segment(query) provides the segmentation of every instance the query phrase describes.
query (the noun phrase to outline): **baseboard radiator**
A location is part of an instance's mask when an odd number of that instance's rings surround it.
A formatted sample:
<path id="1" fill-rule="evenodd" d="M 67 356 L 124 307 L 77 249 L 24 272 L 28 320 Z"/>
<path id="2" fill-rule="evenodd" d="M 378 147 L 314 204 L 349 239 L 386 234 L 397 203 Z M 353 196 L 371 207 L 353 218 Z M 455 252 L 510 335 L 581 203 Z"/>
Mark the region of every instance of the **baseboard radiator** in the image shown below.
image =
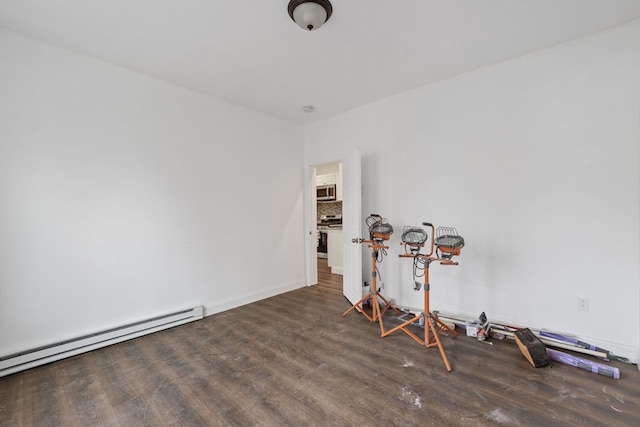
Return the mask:
<path id="1" fill-rule="evenodd" d="M 65 358 L 128 340 L 201 319 L 204 311 L 202 305 L 197 307 L 155 317 L 145 320 L 72 339 L 45 346 L 0 357 L 0 377 Z"/>

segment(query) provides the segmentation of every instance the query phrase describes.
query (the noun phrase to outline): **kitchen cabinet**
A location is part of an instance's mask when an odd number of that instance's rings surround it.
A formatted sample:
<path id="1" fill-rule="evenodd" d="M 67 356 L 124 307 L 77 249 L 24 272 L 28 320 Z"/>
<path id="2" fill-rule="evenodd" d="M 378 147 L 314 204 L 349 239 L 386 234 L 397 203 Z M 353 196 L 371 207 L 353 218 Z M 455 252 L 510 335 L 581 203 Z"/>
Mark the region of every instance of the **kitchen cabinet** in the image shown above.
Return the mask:
<path id="1" fill-rule="evenodd" d="M 331 269 L 332 274 L 336 274 L 343 275 L 343 252 L 342 229 L 329 229 L 327 232 L 327 247 L 328 265 Z"/>
<path id="2" fill-rule="evenodd" d="M 337 183 L 336 180 L 336 175 L 338 174 L 333 173 L 331 174 L 316 175 L 316 186 L 329 185 L 334 185 Z"/>

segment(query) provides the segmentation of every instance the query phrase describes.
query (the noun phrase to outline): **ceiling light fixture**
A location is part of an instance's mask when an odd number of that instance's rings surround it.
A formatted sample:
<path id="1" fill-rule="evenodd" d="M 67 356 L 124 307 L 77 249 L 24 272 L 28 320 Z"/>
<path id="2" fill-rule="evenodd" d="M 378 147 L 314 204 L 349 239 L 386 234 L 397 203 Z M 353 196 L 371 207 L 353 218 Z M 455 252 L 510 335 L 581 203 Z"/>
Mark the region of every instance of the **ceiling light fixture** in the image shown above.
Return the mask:
<path id="1" fill-rule="evenodd" d="M 312 31 L 321 27 L 330 17 L 332 13 L 332 6 L 329 0 L 291 0 L 288 5 L 288 11 L 289 15 L 302 29 Z"/>

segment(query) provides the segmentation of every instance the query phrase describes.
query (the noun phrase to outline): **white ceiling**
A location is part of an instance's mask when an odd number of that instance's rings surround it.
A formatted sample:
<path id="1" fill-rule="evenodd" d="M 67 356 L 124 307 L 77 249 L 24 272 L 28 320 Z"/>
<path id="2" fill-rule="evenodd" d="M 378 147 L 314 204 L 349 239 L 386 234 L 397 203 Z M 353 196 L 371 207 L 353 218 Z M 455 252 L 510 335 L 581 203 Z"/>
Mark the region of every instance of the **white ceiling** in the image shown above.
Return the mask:
<path id="1" fill-rule="evenodd" d="M 286 0 L 0 0 L 0 25 L 21 33 L 59 45 L 147 74 L 300 123 L 307 123 L 333 116 L 379 99 L 483 66 L 596 32 L 640 18 L 640 0 L 332 0 L 333 16 L 323 27 L 313 32 L 304 32 L 288 17 Z M 310 114 L 302 111 L 304 105 L 315 105 L 316 111 Z"/>

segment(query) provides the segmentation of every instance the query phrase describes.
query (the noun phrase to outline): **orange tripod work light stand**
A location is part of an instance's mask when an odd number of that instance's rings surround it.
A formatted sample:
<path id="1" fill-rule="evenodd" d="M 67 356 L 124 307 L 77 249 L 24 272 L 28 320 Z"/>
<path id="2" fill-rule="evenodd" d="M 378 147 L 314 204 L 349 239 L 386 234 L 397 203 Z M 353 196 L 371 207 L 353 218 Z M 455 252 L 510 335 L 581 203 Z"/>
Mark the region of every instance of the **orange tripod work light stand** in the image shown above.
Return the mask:
<path id="1" fill-rule="evenodd" d="M 439 227 L 437 232 L 438 236 L 434 238 L 436 233 L 432 224 L 424 222 L 423 225 L 431 228 L 432 237 L 429 254 L 423 254 L 419 252 L 427 239 L 427 234 L 424 229 L 417 227 L 404 227 L 401 244 L 410 251 L 398 256 L 403 257 L 409 257 L 414 259 L 414 274 L 420 263 L 424 265 L 424 282 L 423 286 L 424 294 L 424 312 L 384 333 L 382 338 L 400 330 L 404 332 L 421 345 L 429 348 L 437 345 L 448 372 L 452 370 L 439 336 L 442 331 L 448 331 L 457 336 L 459 334 L 440 320 L 430 311 L 429 298 L 430 285 L 429 280 L 429 265 L 435 261 L 445 265 L 459 265 L 450 258 L 457 256 L 464 245 L 464 239 L 458 235 L 456 230 L 451 227 Z M 405 327 L 420 320 L 424 320 L 424 340 Z M 415 290 L 419 290 L 420 283 L 416 282 Z M 434 245 L 436 249 L 434 257 Z"/>
<path id="2" fill-rule="evenodd" d="M 384 241 L 388 240 L 393 232 L 392 226 L 378 214 L 371 214 L 366 220 L 369 230 L 370 240 L 357 239 L 357 242 L 368 244 L 372 251 L 371 267 L 372 271 L 371 284 L 370 291 L 343 314 L 345 316 L 355 309 L 362 314 L 371 322 L 379 322 L 381 334 L 384 337 L 384 328 L 382 320 L 382 315 L 390 308 L 397 313 L 402 313 L 398 309 L 391 304 L 379 291 L 377 281 L 378 270 L 376 264 L 381 261 L 388 247 L 383 244 Z M 371 302 L 372 311 L 371 316 L 366 312 L 363 305 L 369 298 Z M 379 299 L 385 303 L 384 308 L 381 308 Z"/>

